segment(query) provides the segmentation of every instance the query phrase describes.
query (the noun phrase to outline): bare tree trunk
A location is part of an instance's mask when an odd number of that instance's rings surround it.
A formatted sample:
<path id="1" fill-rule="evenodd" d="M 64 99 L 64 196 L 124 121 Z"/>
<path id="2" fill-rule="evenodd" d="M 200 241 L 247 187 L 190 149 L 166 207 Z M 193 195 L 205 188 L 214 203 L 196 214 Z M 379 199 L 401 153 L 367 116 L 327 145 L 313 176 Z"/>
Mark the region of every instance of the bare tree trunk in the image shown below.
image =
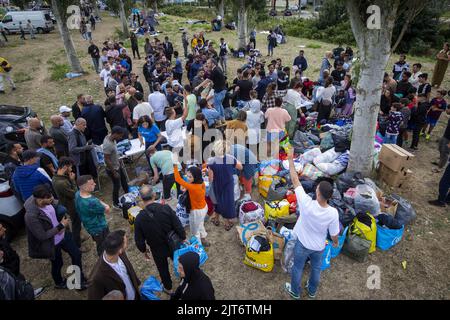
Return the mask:
<path id="1" fill-rule="evenodd" d="M 286 8 L 284 9 L 288 10 L 289 8 L 289 0 L 286 0 Z"/>
<path id="2" fill-rule="evenodd" d="M 245 2 L 245 0 L 239 0 L 238 17 L 238 48 L 245 48 L 247 43 L 247 10 Z"/>
<path id="3" fill-rule="evenodd" d="M 157 0 L 153 0 L 153 10 L 156 14 L 158 11 L 158 7 Z"/>
<path id="4" fill-rule="evenodd" d="M 220 0 L 219 3 L 218 9 L 218 13 L 222 18 L 223 20 L 225 15 L 224 4 L 225 0 Z"/>
<path id="5" fill-rule="evenodd" d="M 299 19 L 301 17 L 302 11 L 302 0 L 299 0 L 298 5 L 299 15 Z"/>
<path id="6" fill-rule="evenodd" d="M 127 38 L 131 35 L 129 33 L 127 17 L 125 12 L 123 0 L 120 0 L 119 3 L 120 9 L 119 13 L 122 25 L 122 27 L 123 33 L 125 38 Z"/>
<path id="7" fill-rule="evenodd" d="M 374 0 L 374 5 L 378 5 L 381 9 L 381 14 L 380 21 L 382 26 L 378 29 L 368 29 L 366 25 L 366 21 L 360 18 L 365 16 L 365 12 L 367 8 L 362 5 L 360 9 L 360 0 L 346 0 L 347 10 L 349 14 L 353 32 L 358 46 L 361 66 L 358 84 L 356 90 L 356 101 L 354 105 L 354 118 L 351 149 L 348 170 L 352 172 L 360 172 L 366 175 L 370 175 L 373 169 L 374 147 L 374 139 L 376 131 L 376 126 L 379 110 L 382 87 L 383 76 L 391 51 L 391 39 L 398 7 L 399 5 L 399 0 Z"/>
<path id="8" fill-rule="evenodd" d="M 70 66 L 72 72 L 79 73 L 84 73 L 79 60 L 68 28 L 66 23 L 62 19 L 61 13 L 60 13 L 63 8 L 60 8 L 57 0 L 51 0 L 52 9 L 54 14 L 63 43 Z"/>

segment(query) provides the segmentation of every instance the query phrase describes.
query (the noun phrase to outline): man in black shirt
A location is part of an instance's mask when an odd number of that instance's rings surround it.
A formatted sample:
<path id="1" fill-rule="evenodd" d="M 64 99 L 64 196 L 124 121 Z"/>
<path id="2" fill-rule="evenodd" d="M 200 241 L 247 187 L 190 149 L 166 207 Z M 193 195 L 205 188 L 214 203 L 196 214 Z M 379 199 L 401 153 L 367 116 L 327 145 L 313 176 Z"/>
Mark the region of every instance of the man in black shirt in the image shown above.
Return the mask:
<path id="1" fill-rule="evenodd" d="M 426 101 L 429 101 L 430 99 L 431 89 L 432 89 L 430 84 L 427 82 L 428 76 L 428 74 L 427 73 L 423 73 L 418 76 L 420 85 L 419 85 L 418 89 L 417 94 L 426 94 Z"/>
<path id="2" fill-rule="evenodd" d="M 165 42 L 163 43 L 165 56 L 166 56 L 167 60 L 171 61 L 172 55 L 174 51 L 173 46 L 171 42 L 169 42 L 169 38 L 166 36 L 165 38 Z"/>
<path id="3" fill-rule="evenodd" d="M 336 69 L 332 71 L 331 76 L 332 76 L 334 80 L 333 84 L 336 86 L 341 87 L 341 82 L 343 81 L 346 74 L 346 72 L 343 68 L 343 64 L 340 62 L 339 62 L 336 67 Z"/>
<path id="4" fill-rule="evenodd" d="M 250 92 L 253 88 L 253 84 L 251 80 L 249 79 L 250 75 L 249 71 L 247 70 L 243 72 L 243 74 L 242 79 L 237 81 L 236 84 L 235 90 L 237 93 L 237 99 L 236 106 L 240 109 L 246 106 L 247 102 L 251 100 L 250 96 Z"/>
<path id="5" fill-rule="evenodd" d="M 91 56 L 93 62 L 94 70 L 95 70 L 97 74 L 99 74 L 101 70 L 100 69 L 100 63 L 99 65 L 100 57 L 100 52 L 98 47 L 94 44 L 93 40 L 90 40 L 90 45 L 88 49 L 88 52 Z"/>
<path id="6" fill-rule="evenodd" d="M 418 150 L 419 136 L 420 133 L 426 124 L 426 116 L 428 111 L 430 107 L 430 103 L 426 101 L 427 95 L 423 93 L 418 95 L 418 101 L 417 105 L 412 108 L 411 113 L 411 117 L 409 122 L 413 130 L 413 134 L 411 146 L 410 148 L 414 150 Z"/>
<path id="7" fill-rule="evenodd" d="M 410 84 L 409 79 L 411 76 L 411 72 L 407 71 L 406 71 L 402 73 L 402 78 L 399 82 L 398 80 L 397 88 L 395 93 L 398 94 L 402 94 L 402 97 L 405 98 L 407 97 L 409 93 L 413 90 L 415 91 L 415 89 L 411 83 Z"/>
<path id="8" fill-rule="evenodd" d="M 54 149 L 55 143 L 52 137 L 47 135 L 43 135 L 40 140 L 41 144 L 41 148 L 36 151 L 40 154 L 40 165 L 46 172 L 51 179 L 58 168 L 58 161 Z"/>
<path id="9" fill-rule="evenodd" d="M 210 80 L 213 84 L 214 94 L 214 107 L 219 113 L 222 119 L 226 118 L 225 117 L 224 112 L 223 101 L 227 92 L 226 87 L 226 79 L 221 69 L 217 66 L 217 62 L 213 59 L 207 59 L 207 66 L 210 71 Z"/>
<path id="10" fill-rule="evenodd" d="M 127 129 L 127 122 L 123 114 L 123 110 L 126 106 L 123 104 L 117 104 L 115 96 L 110 96 L 108 99 L 108 106 L 107 106 L 105 111 L 106 115 L 106 120 L 110 126 L 111 129 L 116 126 L 123 127 L 121 128 Z"/>

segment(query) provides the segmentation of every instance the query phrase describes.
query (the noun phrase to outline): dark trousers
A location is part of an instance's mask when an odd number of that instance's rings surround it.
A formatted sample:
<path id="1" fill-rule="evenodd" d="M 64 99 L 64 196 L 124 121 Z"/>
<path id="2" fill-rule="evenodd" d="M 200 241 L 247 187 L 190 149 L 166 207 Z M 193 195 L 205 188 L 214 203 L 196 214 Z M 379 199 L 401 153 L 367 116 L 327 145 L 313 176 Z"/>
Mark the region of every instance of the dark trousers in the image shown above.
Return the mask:
<path id="1" fill-rule="evenodd" d="M 447 138 L 443 137 L 440 139 L 439 146 L 440 157 L 439 164 L 439 168 L 443 168 L 448 161 L 450 152 L 450 147 L 449 149 L 448 145 L 450 142 Z"/>
<path id="2" fill-rule="evenodd" d="M 331 113 L 331 109 L 332 107 L 331 102 L 330 104 L 326 104 L 320 103 L 318 108 L 318 112 L 317 123 L 320 123 L 320 121 L 326 119 L 324 120 L 328 121 Z"/>
<path id="3" fill-rule="evenodd" d="M 118 171 L 119 175 L 120 176 L 116 178 L 110 170 L 106 170 L 106 171 L 108 175 L 111 179 L 113 183 L 113 204 L 118 206 L 119 202 L 119 191 L 121 186 L 124 192 L 124 193 L 128 193 L 128 184 L 124 170 L 124 168 L 120 167 Z"/>
<path id="4" fill-rule="evenodd" d="M 92 235 L 92 237 L 94 241 L 96 244 L 96 249 L 99 257 L 103 252 L 103 243 L 106 237 L 110 232 L 108 226 L 107 228 L 103 230 L 103 231 L 96 235 Z"/>
<path id="5" fill-rule="evenodd" d="M 73 239 L 78 248 L 82 247 L 81 246 L 81 235 L 80 237 L 81 229 L 81 221 L 76 211 L 72 212 L 68 212 L 71 220 L 71 230 Z"/>
<path id="6" fill-rule="evenodd" d="M 137 47 L 132 47 L 133 58 L 136 58 L 136 53 L 138 57 L 140 59 L 141 59 L 140 57 L 139 48 Z"/>
<path id="7" fill-rule="evenodd" d="M 21 31 L 21 35 L 20 39 L 26 40 L 25 36 L 25 32 L 23 31 Z"/>
<path id="8" fill-rule="evenodd" d="M 169 174 L 171 175 L 167 175 L 163 176 L 162 184 L 163 186 L 164 199 L 167 199 L 171 197 L 171 189 L 173 185 L 175 182 L 174 174 Z M 177 182 L 176 184 L 177 192 L 177 199 L 180 192 L 180 186 Z"/>
<path id="9" fill-rule="evenodd" d="M 405 133 L 407 132 L 407 128 L 400 128 L 398 137 L 397 138 L 397 144 L 399 147 L 403 147 L 404 137 Z"/>
<path id="10" fill-rule="evenodd" d="M 8 42 L 8 40 L 6 36 L 6 32 L 4 31 L 1 32 L 1 33 L 3 37 L 5 40 L 5 42 Z"/>
<path id="11" fill-rule="evenodd" d="M 253 43 L 253 49 L 256 49 L 256 39 L 254 38 L 250 38 L 250 43 Z"/>
<path id="12" fill-rule="evenodd" d="M 415 125 L 414 129 L 413 130 L 412 139 L 411 148 L 417 148 L 418 146 L 420 135 L 421 130 L 423 129 L 423 125 Z"/>
<path id="13" fill-rule="evenodd" d="M 184 53 L 184 57 L 187 58 L 188 54 L 188 45 L 183 44 Z"/>
<path id="14" fill-rule="evenodd" d="M 160 250 L 151 250 L 153 258 L 154 261 L 156 265 L 163 285 L 165 289 L 170 290 L 172 289 L 172 282 L 169 270 L 169 266 L 168 261 L 169 256 L 159 253 L 157 252 Z"/>
<path id="15" fill-rule="evenodd" d="M 450 203 L 450 163 L 449 163 L 446 168 L 444 173 L 440 181 L 439 186 L 439 196 L 438 200 L 441 202 L 445 202 Z"/>
<path id="16" fill-rule="evenodd" d="M 52 277 L 56 285 L 62 284 L 64 280 L 61 274 L 61 270 L 64 265 L 62 255 L 62 250 L 69 254 L 71 261 L 72 265 L 75 265 L 79 267 L 81 272 L 81 281 L 85 280 L 82 270 L 81 253 L 79 249 L 75 243 L 72 236 L 70 232 L 66 231 L 64 239 L 57 245 L 55 247 L 55 257 L 51 262 L 51 271 Z"/>

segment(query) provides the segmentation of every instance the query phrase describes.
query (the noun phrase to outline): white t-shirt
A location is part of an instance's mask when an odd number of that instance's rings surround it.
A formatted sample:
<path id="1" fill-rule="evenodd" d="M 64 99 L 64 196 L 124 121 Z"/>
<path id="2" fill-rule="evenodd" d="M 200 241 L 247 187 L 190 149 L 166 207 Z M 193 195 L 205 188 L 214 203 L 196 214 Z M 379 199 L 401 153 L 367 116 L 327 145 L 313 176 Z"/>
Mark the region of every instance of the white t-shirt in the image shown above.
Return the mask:
<path id="1" fill-rule="evenodd" d="M 151 93 L 148 97 L 148 101 L 152 108 L 154 112 L 155 120 L 158 121 L 162 121 L 166 119 L 166 117 L 164 111 L 167 106 L 168 106 L 168 102 L 165 95 L 159 92 L 153 92 L 155 93 Z"/>
<path id="2" fill-rule="evenodd" d="M 334 85 L 332 85 L 328 87 L 323 89 L 322 91 L 322 95 L 321 96 L 322 100 L 326 100 L 330 102 L 334 101 L 332 100 L 333 97 L 336 92 L 336 89 Z"/>
<path id="3" fill-rule="evenodd" d="M 334 208 L 330 206 L 323 208 L 316 200 L 312 200 L 310 196 L 306 194 L 302 186 L 298 186 L 295 190 L 300 216 L 295 225 L 293 232 L 305 248 L 316 251 L 321 251 L 325 249 L 325 244 L 328 230 L 331 236 L 337 236 L 339 233 L 339 218 L 338 211 Z"/>
<path id="4" fill-rule="evenodd" d="M 251 144 L 255 144 L 260 143 L 260 138 L 261 124 L 265 122 L 264 113 L 261 111 L 255 113 L 251 111 L 247 111 L 247 118 L 246 122 L 248 129 L 248 143 Z"/>
<path id="5" fill-rule="evenodd" d="M 168 144 L 173 148 L 179 147 L 183 147 L 184 143 L 182 133 L 183 121 L 182 117 L 174 120 L 167 120 L 165 123 L 166 132 L 168 137 Z"/>
<path id="6" fill-rule="evenodd" d="M 103 79 L 104 83 L 104 88 L 106 88 L 108 83 L 108 81 L 111 75 L 111 70 L 103 69 L 102 70 L 100 73 L 100 78 Z"/>
<path id="7" fill-rule="evenodd" d="M 148 102 L 142 102 L 135 106 L 133 110 L 133 120 L 139 120 L 139 118 L 145 115 L 149 116 L 150 118 L 152 117 L 152 113 L 154 112 L 152 108 Z"/>
<path id="8" fill-rule="evenodd" d="M 103 260 L 117 273 L 124 283 L 125 284 L 126 294 L 126 299 L 129 300 L 134 300 L 135 298 L 135 291 L 125 265 L 121 259 L 119 257 L 117 263 L 111 263 L 107 261 L 104 254 L 103 255 Z"/>

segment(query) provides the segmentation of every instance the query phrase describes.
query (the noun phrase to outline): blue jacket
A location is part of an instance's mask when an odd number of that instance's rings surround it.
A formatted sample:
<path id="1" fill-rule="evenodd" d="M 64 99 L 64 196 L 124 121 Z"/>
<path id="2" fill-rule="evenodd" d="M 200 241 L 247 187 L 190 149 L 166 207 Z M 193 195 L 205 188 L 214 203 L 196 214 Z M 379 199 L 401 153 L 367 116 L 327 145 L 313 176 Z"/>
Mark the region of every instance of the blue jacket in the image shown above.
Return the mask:
<path id="1" fill-rule="evenodd" d="M 40 168 L 38 163 L 32 165 L 25 165 L 17 167 L 13 175 L 13 180 L 16 190 L 21 197 L 24 202 L 32 195 L 33 189 L 36 185 L 46 184 L 51 187 L 51 181 L 44 169 Z"/>

